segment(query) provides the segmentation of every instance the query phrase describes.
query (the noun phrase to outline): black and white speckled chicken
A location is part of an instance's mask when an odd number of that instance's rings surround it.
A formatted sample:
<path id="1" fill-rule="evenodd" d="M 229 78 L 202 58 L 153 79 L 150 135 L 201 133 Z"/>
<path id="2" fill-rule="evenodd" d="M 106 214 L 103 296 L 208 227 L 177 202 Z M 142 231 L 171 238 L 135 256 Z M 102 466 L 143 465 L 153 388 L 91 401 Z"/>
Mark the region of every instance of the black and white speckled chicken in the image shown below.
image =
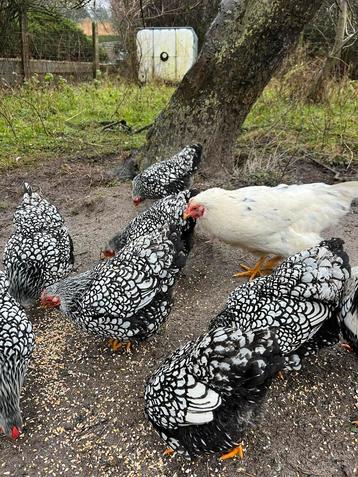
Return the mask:
<path id="1" fill-rule="evenodd" d="M 248 427 L 252 425 L 259 412 L 269 386 L 274 376 L 284 365 L 284 358 L 277 343 L 274 331 L 260 330 L 246 332 L 228 327 L 219 327 L 180 348 L 167 358 L 148 380 L 145 390 L 145 412 L 150 422 L 169 447 L 165 453 L 177 452 L 188 458 L 204 453 L 224 452 L 234 447 L 231 451 L 223 455 L 220 459 L 226 459 L 243 453 L 241 442 Z"/>
<path id="2" fill-rule="evenodd" d="M 275 329 L 278 342 L 283 353 L 286 357 L 286 369 L 300 369 L 302 357 L 316 351 L 322 346 L 335 344 L 339 339 L 339 328 L 336 316 L 336 310 L 341 300 L 345 284 L 350 272 L 349 259 L 343 248 L 343 241 L 339 239 L 333 239 L 322 242 L 316 246 L 296 254 L 285 260 L 274 272 L 271 276 L 263 277 L 244 284 L 234 290 L 230 296 L 224 309 L 211 323 L 210 327 L 225 326 L 235 326 L 244 331 L 260 329 Z"/>
<path id="3" fill-rule="evenodd" d="M 347 348 L 350 349 L 350 348 L 358 354 L 358 267 L 353 267 L 351 271 L 351 278 L 347 280 L 340 306 L 338 317 L 343 337 L 347 341 L 348 345 Z"/>
<path id="4" fill-rule="evenodd" d="M 30 185 L 25 183 L 23 200 L 16 210 L 13 218 L 14 232 L 6 244 L 3 261 L 6 274 L 10 283 L 9 292 L 16 300 L 24 305 L 31 304 L 38 299 L 43 288 L 67 276 L 73 268 L 74 260 L 72 240 L 61 216 L 56 207 L 32 191 Z"/>
<path id="5" fill-rule="evenodd" d="M 28 363 L 34 348 L 35 338 L 33 333 L 31 324 L 22 308 L 18 304 L 7 292 L 9 284 L 6 279 L 5 274 L 0 271 L 0 431 L 14 439 L 18 438 L 22 429 L 22 420 L 20 408 L 20 392 L 24 379 Z"/>
<path id="6" fill-rule="evenodd" d="M 114 258 L 100 263 L 91 270 L 74 277 L 70 277 L 47 288 L 42 295 L 42 303 L 48 307 L 58 307 L 82 328 L 98 336 L 111 339 L 112 348 L 116 350 L 128 343 L 127 350 L 133 342 L 138 342 L 154 334 L 168 317 L 172 307 L 172 288 L 179 273 L 186 261 L 186 254 L 183 250 L 184 244 L 177 232 L 167 229 L 140 238 L 126 245 Z"/>
<path id="7" fill-rule="evenodd" d="M 184 147 L 185 148 L 168 160 L 153 164 L 135 177 L 132 183 L 132 196 L 134 204 L 137 205 L 146 199 L 158 199 L 181 191 L 189 188 L 192 174 L 198 169 L 201 160 L 202 148 L 201 144 L 195 144 Z"/>
<path id="8" fill-rule="evenodd" d="M 137 216 L 119 233 L 112 238 L 105 247 L 101 254 L 102 258 L 107 258 L 112 257 L 127 244 L 136 239 L 152 233 L 159 229 L 168 226 L 173 226 L 181 234 L 192 236 L 192 230 L 195 225 L 195 220 L 191 218 L 187 220 L 183 220 L 183 213 L 187 205 L 189 199 L 195 195 L 195 191 L 186 190 L 166 197 L 157 201 L 150 207 Z M 192 246 L 189 242 L 189 248 Z"/>

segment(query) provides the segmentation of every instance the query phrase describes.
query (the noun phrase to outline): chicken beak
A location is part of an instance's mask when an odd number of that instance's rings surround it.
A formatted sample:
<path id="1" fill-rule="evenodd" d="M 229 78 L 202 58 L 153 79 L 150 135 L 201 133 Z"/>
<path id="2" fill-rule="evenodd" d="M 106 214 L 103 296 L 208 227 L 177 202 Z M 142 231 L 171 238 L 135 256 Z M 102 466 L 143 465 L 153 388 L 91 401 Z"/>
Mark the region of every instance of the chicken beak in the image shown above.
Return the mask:
<path id="1" fill-rule="evenodd" d="M 183 219 L 186 220 L 190 217 L 191 217 L 190 213 L 189 213 L 185 211 L 183 214 Z"/>

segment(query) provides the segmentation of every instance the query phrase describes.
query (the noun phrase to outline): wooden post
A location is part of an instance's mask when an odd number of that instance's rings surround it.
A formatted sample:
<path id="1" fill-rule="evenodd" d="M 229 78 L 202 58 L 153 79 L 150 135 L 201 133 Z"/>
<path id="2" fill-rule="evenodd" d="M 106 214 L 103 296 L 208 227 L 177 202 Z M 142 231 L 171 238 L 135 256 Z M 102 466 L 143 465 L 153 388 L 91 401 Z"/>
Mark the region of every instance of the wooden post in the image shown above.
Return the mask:
<path id="1" fill-rule="evenodd" d="M 22 75 L 24 81 L 30 78 L 29 53 L 28 28 L 28 22 L 27 13 L 25 10 L 21 10 L 19 20 L 20 24 L 21 42 L 21 63 Z"/>
<path id="2" fill-rule="evenodd" d="M 92 21 L 92 35 L 93 55 L 93 78 L 96 79 L 97 77 L 97 73 L 99 69 L 99 58 L 98 37 L 98 32 L 97 25 L 96 21 Z"/>

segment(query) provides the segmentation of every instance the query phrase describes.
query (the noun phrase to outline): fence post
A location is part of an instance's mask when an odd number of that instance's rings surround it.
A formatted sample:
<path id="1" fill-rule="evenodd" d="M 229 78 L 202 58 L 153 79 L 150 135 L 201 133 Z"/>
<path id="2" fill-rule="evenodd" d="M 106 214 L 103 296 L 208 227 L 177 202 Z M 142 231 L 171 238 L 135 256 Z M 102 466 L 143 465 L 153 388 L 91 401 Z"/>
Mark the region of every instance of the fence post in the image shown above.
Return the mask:
<path id="1" fill-rule="evenodd" d="M 21 10 L 19 19 L 20 23 L 21 41 L 21 64 L 22 74 L 23 80 L 27 80 L 30 77 L 29 54 L 28 27 L 28 19 L 26 10 Z"/>
<path id="2" fill-rule="evenodd" d="M 93 78 L 96 79 L 98 70 L 99 68 L 99 58 L 98 37 L 98 33 L 97 24 L 94 20 L 92 23 L 92 35 L 93 55 Z"/>

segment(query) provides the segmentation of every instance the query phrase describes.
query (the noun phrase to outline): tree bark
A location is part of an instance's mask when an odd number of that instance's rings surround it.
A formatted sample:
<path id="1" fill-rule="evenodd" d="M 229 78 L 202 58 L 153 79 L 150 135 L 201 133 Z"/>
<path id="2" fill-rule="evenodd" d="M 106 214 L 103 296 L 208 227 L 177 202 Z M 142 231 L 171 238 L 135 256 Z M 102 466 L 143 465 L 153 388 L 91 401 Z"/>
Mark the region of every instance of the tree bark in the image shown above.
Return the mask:
<path id="1" fill-rule="evenodd" d="M 21 66 L 22 76 L 24 81 L 30 78 L 30 67 L 29 58 L 30 56 L 29 51 L 28 28 L 28 21 L 27 14 L 26 10 L 21 10 L 19 13 L 20 32 L 21 38 Z"/>
<path id="2" fill-rule="evenodd" d="M 186 144 L 199 141 L 204 147 L 204 163 L 208 166 L 216 166 L 232 158 L 233 147 L 240 132 L 240 128 L 251 108 L 287 54 L 294 47 L 304 26 L 314 15 L 324 0 L 231 0 L 223 0 L 218 14 L 207 33 L 203 47 L 196 63 L 186 75 L 171 99 L 169 105 L 157 118 L 147 137 L 147 143 L 141 151 L 139 156 L 140 168 L 147 167 L 150 163 L 166 158 Z"/>

